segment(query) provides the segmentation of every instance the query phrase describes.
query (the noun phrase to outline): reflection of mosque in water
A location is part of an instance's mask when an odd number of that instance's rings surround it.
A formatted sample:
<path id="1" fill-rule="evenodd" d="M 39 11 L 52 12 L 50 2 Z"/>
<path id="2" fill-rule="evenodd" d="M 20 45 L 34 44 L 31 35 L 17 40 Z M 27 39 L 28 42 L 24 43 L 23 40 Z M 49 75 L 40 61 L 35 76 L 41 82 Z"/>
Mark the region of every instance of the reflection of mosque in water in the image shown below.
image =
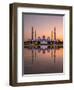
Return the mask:
<path id="1" fill-rule="evenodd" d="M 56 61 L 56 48 L 52 49 L 54 48 L 50 49 L 47 49 L 44 45 L 41 49 L 41 47 L 37 49 L 31 49 L 32 51 L 31 55 L 32 57 L 32 65 L 35 60 L 36 62 L 38 55 L 37 57 L 37 52 L 38 54 L 41 53 L 44 55 L 46 55 L 46 53 L 49 53 L 50 54 L 49 61 L 51 57 L 51 60 L 52 58 L 54 65 Z M 43 48 L 44 48 L 44 49 L 43 50 Z"/>
<path id="2" fill-rule="evenodd" d="M 63 72 L 63 48 L 55 48 L 57 47 L 52 48 L 48 48 L 44 45 L 40 45 L 42 46 L 39 48 L 24 48 L 24 61 L 23 59 L 24 63 L 23 61 L 24 66 L 24 70 L 23 68 L 24 71 L 23 71 L 25 75 L 26 74 L 30 74 L 43 73 L 58 73 Z"/>
<path id="3" fill-rule="evenodd" d="M 45 73 L 58 73 L 63 72 L 63 53 L 62 55 L 63 51 L 63 48 L 50 48 L 46 49 L 45 44 L 44 46 L 39 48 L 35 48 L 27 49 L 29 48 L 24 48 L 24 60 L 23 61 L 24 67 L 23 71 L 24 69 L 23 73 L 26 74 L 30 74 Z"/>

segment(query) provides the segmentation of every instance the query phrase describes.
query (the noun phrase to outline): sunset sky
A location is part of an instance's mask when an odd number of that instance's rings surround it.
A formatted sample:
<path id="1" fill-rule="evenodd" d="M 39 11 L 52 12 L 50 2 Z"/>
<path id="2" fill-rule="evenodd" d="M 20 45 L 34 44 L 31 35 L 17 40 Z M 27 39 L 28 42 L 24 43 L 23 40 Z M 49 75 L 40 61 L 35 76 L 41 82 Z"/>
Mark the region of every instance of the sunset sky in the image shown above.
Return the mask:
<path id="1" fill-rule="evenodd" d="M 36 29 L 37 37 L 40 36 L 42 39 L 42 37 L 44 34 L 46 38 L 49 37 L 51 38 L 51 31 L 55 29 L 53 28 L 56 27 L 56 39 L 64 40 L 63 39 L 63 16 L 57 15 L 52 15 L 48 14 L 50 15 L 46 15 L 32 14 L 23 14 L 23 18 L 24 24 L 23 23 L 24 27 L 23 25 L 24 29 L 24 41 L 29 40 L 27 39 L 31 39 L 31 30 L 33 25 L 34 29 L 34 32 Z"/>

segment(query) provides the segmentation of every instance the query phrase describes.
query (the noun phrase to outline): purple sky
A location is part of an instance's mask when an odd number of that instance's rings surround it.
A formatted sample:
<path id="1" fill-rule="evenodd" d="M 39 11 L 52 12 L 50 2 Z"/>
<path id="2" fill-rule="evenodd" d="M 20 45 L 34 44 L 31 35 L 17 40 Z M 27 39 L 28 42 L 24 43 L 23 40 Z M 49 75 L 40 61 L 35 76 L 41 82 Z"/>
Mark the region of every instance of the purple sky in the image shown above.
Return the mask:
<path id="1" fill-rule="evenodd" d="M 31 29 L 33 25 L 34 29 L 35 31 L 36 29 L 37 37 L 40 36 L 42 38 L 43 35 L 47 36 L 46 37 L 47 39 L 48 35 L 51 39 L 51 31 L 55 29 L 53 28 L 56 27 L 56 34 L 57 32 L 56 38 L 62 40 L 63 40 L 63 16 L 57 15 L 43 15 L 29 14 L 23 14 L 24 24 L 24 41 L 30 39 L 31 39 Z"/>

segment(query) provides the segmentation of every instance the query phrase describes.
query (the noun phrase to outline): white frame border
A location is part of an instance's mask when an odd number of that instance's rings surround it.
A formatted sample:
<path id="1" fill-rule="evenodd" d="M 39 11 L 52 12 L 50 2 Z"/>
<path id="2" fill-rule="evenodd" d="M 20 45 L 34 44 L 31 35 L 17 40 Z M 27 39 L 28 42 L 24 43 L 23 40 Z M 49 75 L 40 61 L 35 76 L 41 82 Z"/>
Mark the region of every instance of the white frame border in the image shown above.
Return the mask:
<path id="1" fill-rule="evenodd" d="M 32 82 L 47 81 L 52 81 L 65 80 L 69 80 L 69 66 L 70 68 L 69 63 L 69 56 L 68 58 L 69 54 L 69 36 L 70 38 L 69 33 L 69 26 L 70 28 L 69 23 L 69 10 L 65 10 L 53 9 L 42 9 L 38 8 L 40 9 L 36 8 L 28 8 L 24 7 L 26 8 L 20 7 L 18 7 L 17 10 L 17 43 L 18 41 L 17 46 L 17 51 L 18 49 L 17 56 L 17 82 Z M 22 76 L 22 12 L 31 13 L 40 13 L 44 14 L 42 13 L 47 14 L 47 13 L 50 14 L 64 14 L 65 15 L 64 18 L 64 54 L 63 58 L 64 62 L 64 67 L 65 69 L 63 74 L 59 73 L 61 74 L 55 73 L 57 74 L 43 74 L 45 75 L 40 74 L 32 75 L 28 76 L 30 75 Z"/>

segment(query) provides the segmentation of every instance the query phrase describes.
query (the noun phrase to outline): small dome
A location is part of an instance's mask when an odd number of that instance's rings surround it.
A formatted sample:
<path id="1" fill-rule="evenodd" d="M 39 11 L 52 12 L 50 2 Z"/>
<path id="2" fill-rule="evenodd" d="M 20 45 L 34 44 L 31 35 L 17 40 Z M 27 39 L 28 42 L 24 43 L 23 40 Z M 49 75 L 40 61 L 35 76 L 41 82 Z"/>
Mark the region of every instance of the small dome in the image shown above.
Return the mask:
<path id="1" fill-rule="evenodd" d="M 43 39 L 45 39 L 45 35 L 43 35 Z"/>

